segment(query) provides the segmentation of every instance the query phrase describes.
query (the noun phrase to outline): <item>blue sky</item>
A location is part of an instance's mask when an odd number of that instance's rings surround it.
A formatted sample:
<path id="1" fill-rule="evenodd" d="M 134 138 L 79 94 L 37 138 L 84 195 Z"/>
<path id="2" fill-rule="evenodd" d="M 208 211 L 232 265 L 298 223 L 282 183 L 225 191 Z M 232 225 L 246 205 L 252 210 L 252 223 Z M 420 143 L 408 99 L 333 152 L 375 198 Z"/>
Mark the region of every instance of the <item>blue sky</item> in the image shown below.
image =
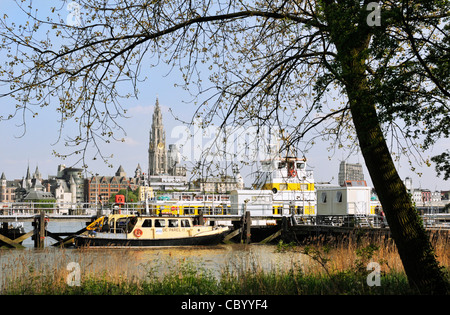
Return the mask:
<path id="1" fill-rule="evenodd" d="M 156 98 L 158 97 L 163 113 L 163 119 L 166 131 L 166 144 L 174 143 L 181 140 L 178 131 L 171 137 L 173 131 L 179 130 L 181 123 L 175 120 L 169 109 L 176 115 L 185 120 L 190 120 L 196 108 L 192 103 L 185 103 L 193 98 L 187 92 L 179 87 L 174 87 L 174 83 L 181 83 L 182 79 L 178 72 L 174 71 L 167 75 L 169 69 L 163 66 L 152 69 L 147 80 L 140 84 L 139 88 L 141 92 L 138 99 L 129 99 L 121 103 L 128 111 L 130 118 L 119 121 L 126 132 L 124 143 L 116 142 L 103 146 L 103 151 L 105 155 L 113 154 L 113 158 L 108 161 L 114 165 L 110 168 L 100 160 L 94 161 L 88 159 L 89 171 L 103 175 L 112 175 L 122 165 L 129 176 L 132 176 L 138 162 L 145 172 L 148 165 L 148 144 L 152 115 Z M 58 118 L 53 108 L 50 106 L 40 111 L 36 118 L 27 118 L 27 132 L 22 135 L 23 131 L 20 116 L 13 120 L 0 122 L 0 144 L 2 149 L 0 155 L 0 175 L 3 171 L 8 179 L 17 179 L 25 176 L 27 165 L 33 172 L 37 165 L 45 178 L 49 175 L 55 175 L 58 164 L 72 165 L 79 157 L 62 160 L 52 155 L 52 151 L 65 152 L 64 141 L 56 143 L 59 126 L 57 122 Z M 317 142 L 314 148 L 310 150 L 306 156 L 309 161 L 309 168 L 314 170 L 316 181 L 328 181 L 337 182 L 339 162 L 349 154 L 345 150 L 338 151 L 329 159 L 329 154 L 327 150 L 328 143 Z M 416 167 L 418 172 L 424 173 L 421 177 L 411 171 L 406 158 L 402 158 L 396 165 L 402 178 L 408 176 L 412 177 L 414 187 L 444 190 L 450 189 L 449 182 L 436 177 L 433 164 L 429 167 Z M 13 1 L 2 0 L 0 6 L 1 12 L 13 16 L 18 12 L 14 7 Z M 13 99 L 1 98 L 0 103 L 1 110 L 13 108 L 15 104 Z M 449 147 L 448 140 L 437 142 L 434 152 L 438 153 Z M 364 164 L 363 156 L 353 153 L 347 162 L 354 163 L 358 162 Z M 245 178 L 248 169 L 242 173 L 247 185 L 251 184 L 251 178 Z M 371 182 L 364 165 L 365 177 L 371 185 Z M 47 1 L 38 3 L 44 3 L 50 7 Z"/>

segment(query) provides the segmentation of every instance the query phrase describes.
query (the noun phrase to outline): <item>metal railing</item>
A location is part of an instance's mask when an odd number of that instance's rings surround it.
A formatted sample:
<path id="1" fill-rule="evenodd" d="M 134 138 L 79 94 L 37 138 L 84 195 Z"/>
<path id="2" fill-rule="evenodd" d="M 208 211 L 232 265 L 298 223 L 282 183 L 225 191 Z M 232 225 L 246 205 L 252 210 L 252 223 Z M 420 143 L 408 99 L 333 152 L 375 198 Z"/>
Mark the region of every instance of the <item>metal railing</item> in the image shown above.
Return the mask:
<path id="1" fill-rule="evenodd" d="M 54 202 L 50 203 L 44 202 L 16 202 L 12 203 L 0 203 L 0 215 L 5 216 L 13 216 L 28 215 L 26 216 L 37 214 L 43 211 L 48 215 L 94 215 L 99 213 L 103 214 L 107 214 L 114 210 L 120 211 L 123 213 L 131 213 L 140 210 L 145 209 L 145 205 L 141 203 L 128 203 L 121 207 L 108 205 L 104 206 L 98 204 L 86 203 L 60 203 Z"/>
<path id="2" fill-rule="evenodd" d="M 51 217 L 108 215 L 114 212 L 125 214 L 134 214 L 138 211 L 145 214 L 146 206 L 144 203 L 127 203 L 120 207 L 111 205 L 101 206 L 103 205 L 88 203 L 66 203 L 24 202 L 17 202 L 15 203 L 0 203 L 0 216 L 16 218 L 33 216 L 40 213 L 43 210 L 45 214 Z M 363 220 L 373 227 L 388 227 L 386 218 L 378 215 L 368 214 L 362 215 L 359 210 L 355 215 L 342 216 L 336 215 L 323 216 L 317 215 L 295 214 L 294 216 L 298 224 L 314 225 L 319 224 L 343 226 L 347 226 L 355 223 L 353 219 Z M 440 213 L 430 212 L 421 215 L 425 228 L 450 228 L 450 213 Z M 225 221 L 227 216 L 231 218 L 234 216 L 227 213 L 217 214 L 213 208 L 210 212 L 204 212 L 203 216 L 220 217 Z M 290 216 L 289 211 L 285 211 L 282 215 L 273 215 L 272 217 L 276 219 L 284 215 Z M 150 203 L 148 206 L 149 211 L 155 210 Z M 185 213 L 183 215 L 195 215 L 193 214 Z M 270 218 L 270 215 L 265 216 Z"/>

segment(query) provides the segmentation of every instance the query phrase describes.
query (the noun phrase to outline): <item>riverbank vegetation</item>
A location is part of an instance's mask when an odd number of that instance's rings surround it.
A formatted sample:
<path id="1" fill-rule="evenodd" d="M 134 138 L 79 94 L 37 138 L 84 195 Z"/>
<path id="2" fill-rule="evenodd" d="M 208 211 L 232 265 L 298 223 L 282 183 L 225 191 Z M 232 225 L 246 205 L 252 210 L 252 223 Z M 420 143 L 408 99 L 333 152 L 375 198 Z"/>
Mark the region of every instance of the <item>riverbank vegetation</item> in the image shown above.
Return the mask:
<path id="1" fill-rule="evenodd" d="M 288 265 L 264 268 L 259 260 L 254 257 L 246 261 L 230 261 L 220 271 L 208 269 L 197 261 L 187 259 L 151 261 L 143 265 L 144 272 L 139 275 L 126 270 L 112 254 L 110 264 L 100 271 L 93 269 L 91 263 L 83 265 L 80 269 L 72 268 L 65 268 L 67 260 L 63 262 L 65 255 L 63 250 L 60 258 L 38 264 L 32 264 L 19 257 L 8 263 L 15 268 L 15 272 L 3 275 L 0 284 L 0 294 L 51 294 L 62 295 L 72 294 L 95 295 L 140 295 L 145 294 L 160 295 L 281 295 L 333 295 L 342 294 L 361 295 L 418 294 L 417 290 L 409 285 L 394 243 L 388 239 L 381 242 L 365 241 L 354 242 L 351 238 L 340 242 L 329 244 L 321 243 L 319 239 L 316 244 L 302 245 L 279 243 L 271 247 Z M 448 276 L 450 261 L 448 237 L 432 238 L 438 260 Z M 301 262 L 289 255 L 300 252 L 305 256 Z M 88 249 L 80 250 L 81 255 Z"/>

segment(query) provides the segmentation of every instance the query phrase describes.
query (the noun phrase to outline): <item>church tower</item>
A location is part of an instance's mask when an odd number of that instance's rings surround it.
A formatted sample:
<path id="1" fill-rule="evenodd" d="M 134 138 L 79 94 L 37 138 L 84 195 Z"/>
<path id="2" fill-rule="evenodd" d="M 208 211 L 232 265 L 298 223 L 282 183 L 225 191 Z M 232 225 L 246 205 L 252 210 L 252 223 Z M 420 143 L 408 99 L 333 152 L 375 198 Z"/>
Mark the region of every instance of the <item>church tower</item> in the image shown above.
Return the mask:
<path id="1" fill-rule="evenodd" d="M 161 175 L 167 173 L 167 155 L 165 139 L 165 133 L 162 121 L 162 114 L 159 105 L 158 97 L 156 100 L 155 108 L 152 119 L 152 124 L 150 132 L 149 149 L 149 175 Z"/>

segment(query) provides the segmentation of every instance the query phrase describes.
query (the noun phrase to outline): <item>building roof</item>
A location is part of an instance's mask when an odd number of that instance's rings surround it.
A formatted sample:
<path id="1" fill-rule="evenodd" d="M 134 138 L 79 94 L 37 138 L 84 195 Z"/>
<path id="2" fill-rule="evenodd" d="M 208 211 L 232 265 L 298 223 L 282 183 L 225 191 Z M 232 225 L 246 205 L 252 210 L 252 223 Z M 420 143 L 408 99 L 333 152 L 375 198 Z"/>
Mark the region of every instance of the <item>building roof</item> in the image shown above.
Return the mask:
<path id="1" fill-rule="evenodd" d="M 55 198 L 52 193 L 41 191 L 32 190 L 25 196 L 24 200 L 50 200 L 55 199 Z"/>
<path id="2" fill-rule="evenodd" d="M 121 164 L 120 166 L 116 173 L 115 174 L 116 176 L 125 177 L 126 177 L 126 174 Z"/>
<path id="3" fill-rule="evenodd" d="M 140 182 L 140 178 L 128 178 L 124 176 L 104 176 L 98 175 L 100 176 L 92 176 L 88 181 L 88 185 L 91 184 L 99 184 L 106 183 L 110 184 L 114 183 L 125 184 L 137 184 Z"/>

